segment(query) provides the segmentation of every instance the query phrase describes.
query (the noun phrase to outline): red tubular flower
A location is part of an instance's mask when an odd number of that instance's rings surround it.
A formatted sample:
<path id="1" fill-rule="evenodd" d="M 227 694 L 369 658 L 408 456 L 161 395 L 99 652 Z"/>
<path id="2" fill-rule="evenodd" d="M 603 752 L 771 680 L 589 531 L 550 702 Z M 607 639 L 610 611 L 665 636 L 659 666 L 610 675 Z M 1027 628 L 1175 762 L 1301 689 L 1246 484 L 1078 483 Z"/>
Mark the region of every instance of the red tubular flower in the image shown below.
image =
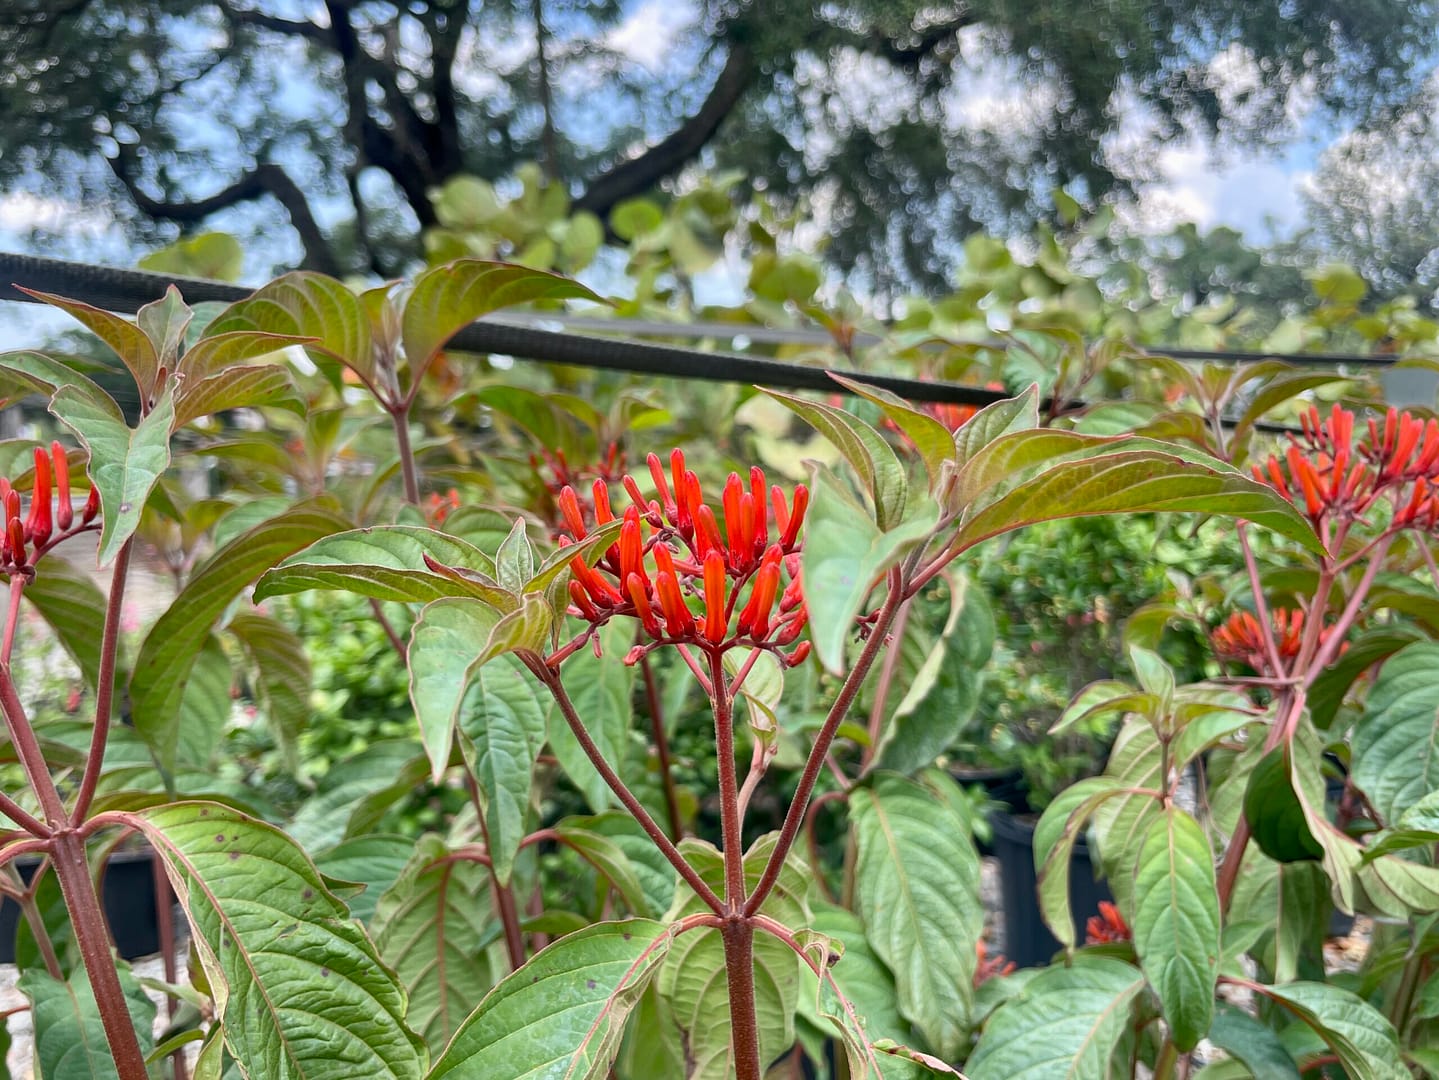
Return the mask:
<path id="1" fill-rule="evenodd" d="M 592 622 L 598 621 L 602 616 L 591 601 L 583 586 L 576 580 L 572 579 L 568 584 L 568 591 L 572 602 L 578 610 L 581 617 Z"/>
<path id="2" fill-rule="evenodd" d="M 595 520 L 597 526 L 602 526 L 616 519 L 611 506 L 608 485 L 603 479 L 596 479 L 593 484 L 592 493 L 595 509 Z"/>
<path id="3" fill-rule="evenodd" d="M 777 545 L 767 551 L 761 567 L 755 576 L 750 599 L 739 616 L 739 630 L 741 634 L 749 634 L 757 639 L 763 639 L 768 633 L 770 616 L 778 589 L 781 552 Z"/>
<path id="4" fill-rule="evenodd" d="M 704 596 L 706 617 L 703 634 L 714 645 L 724 640 L 727 627 L 727 619 L 725 603 L 725 560 L 718 549 L 711 549 L 705 556 L 703 567 Z"/>
<path id="5" fill-rule="evenodd" d="M 82 523 L 87 525 L 94 520 L 99 513 L 100 509 L 99 493 L 97 488 L 92 485 L 87 501 L 82 514 Z"/>
<path id="6" fill-rule="evenodd" d="M 7 524 L 8 556 L 15 566 L 25 566 L 26 559 L 24 530 L 17 516 L 9 519 Z"/>
<path id="7" fill-rule="evenodd" d="M 557 499 L 557 503 L 565 524 L 576 540 L 583 539 L 588 533 L 575 491 L 568 484 L 561 489 Z"/>
<path id="8" fill-rule="evenodd" d="M 745 550 L 741 503 L 743 488 L 740 478 L 737 473 L 730 473 L 725 486 L 722 499 L 725 519 L 725 532 L 731 559 L 731 565 L 736 569 L 743 569 L 745 557 Z"/>
<path id="9" fill-rule="evenodd" d="M 658 493 L 663 512 L 668 517 L 672 518 L 676 515 L 677 506 L 668 486 L 660 459 L 656 454 L 650 453 L 647 457 L 647 462 L 652 479 Z M 642 507 L 648 505 L 637 497 L 638 488 L 635 486 L 631 494 Z M 633 481 L 627 480 L 627 490 L 633 485 Z"/>
<path id="10" fill-rule="evenodd" d="M 666 628 L 671 637 L 683 639 L 694 632 L 695 622 L 685 603 L 674 574 L 668 571 L 661 571 L 656 577 L 656 590 L 665 619 Z"/>
<path id="11" fill-rule="evenodd" d="M 1086 945 L 1126 942 L 1132 940 L 1132 932 L 1116 906 L 1108 901 L 1099 901 L 1099 914 L 1089 917 L 1086 926 Z"/>
<path id="12" fill-rule="evenodd" d="M 676 527 L 683 532 L 691 526 L 691 508 L 687 499 L 679 497 L 681 493 L 688 494 L 689 486 L 683 451 L 676 447 L 670 454 L 671 473 L 676 493 L 676 507 L 673 515 Z"/>
<path id="13" fill-rule="evenodd" d="M 809 493 L 806 485 L 800 484 L 795 489 L 793 499 L 793 507 L 781 541 L 781 546 L 787 551 L 791 550 L 796 542 L 799 530 L 802 526 L 809 499 Z"/>
<path id="14" fill-rule="evenodd" d="M 716 519 L 708 506 L 701 504 L 695 513 L 693 534 L 696 544 L 696 553 L 705 558 L 711 550 L 723 552 L 726 545 L 721 537 Z"/>
<path id="15" fill-rule="evenodd" d="M 38 546 L 48 540 L 52 531 L 52 484 L 50 459 L 43 449 L 36 447 L 34 451 L 34 485 L 29 514 L 25 526 L 25 534 Z"/>
<path id="16" fill-rule="evenodd" d="M 61 532 L 68 531 L 73 522 L 73 509 L 71 501 L 67 455 L 62 445 L 57 441 L 52 443 L 51 450 L 57 494 L 56 521 Z"/>
<path id="17" fill-rule="evenodd" d="M 663 629 L 651 603 L 645 582 L 634 572 L 625 577 L 626 591 L 647 633 L 657 639 L 663 637 Z"/>
<path id="18" fill-rule="evenodd" d="M 1269 670 L 1272 666 L 1261 625 L 1253 614 L 1241 611 L 1235 613 L 1211 633 L 1211 643 L 1216 655 L 1222 659 L 1243 663 L 1257 671 L 1273 675 L 1283 674 Z M 1271 611 L 1274 640 L 1281 661 L 1289 661 L 1298 656 L 1303 642 L 1305 622 L 1304 612 L 1297 609 L 1276 608 Z"/>

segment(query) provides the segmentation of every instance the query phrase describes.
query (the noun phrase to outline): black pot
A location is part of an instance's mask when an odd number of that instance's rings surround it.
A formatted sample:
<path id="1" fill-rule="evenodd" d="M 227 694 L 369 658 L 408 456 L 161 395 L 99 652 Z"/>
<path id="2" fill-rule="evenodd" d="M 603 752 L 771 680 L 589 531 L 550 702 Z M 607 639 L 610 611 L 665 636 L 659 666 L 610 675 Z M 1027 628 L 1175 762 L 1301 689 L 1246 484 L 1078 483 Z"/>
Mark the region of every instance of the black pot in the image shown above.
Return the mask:
<path id="1" fill-rule="evenodd" d="M 1000 866 L 1004 921 L 1004 956 L 1022 968 L 1048 963 L 1062 948 L 1042 920 L 1037 893 L 1037 877 L 1033 847 L 1034 824 L 1010 814 L 997 813 L 991 816 L 994 852 Z M 1070 866 L 1069 890 L 1071 910 L 1081 932 L 1088 917 L 1097 913 L 1100 901 L 1112 901 L 1112 895 L 1104 882 L 1098 879 L 1084 838 L 1080 837 L 1075 844 Z"/>
<path id="2" fill-rule="evenodd" d="M 103 907 L 119 956 L 128 960 L 155 954 L 160 951 L 155 884 L 155 856 L 151 850 L 118 852 L 109 856 L 103 877 Z M 15 963 L 17 928 L 23 917 L 19 905 L 6 897 L 0 905 L 0 963 Z M 19 858 L 15 864 L 23 880 L 29 883 L 39 865 L 39 859 Z"/>
<path id="3" fill-rule="evenodd" d="M 1007 807 L 1010 811 L 1021 812 L 1028 807 L 1022 771 L 1012 768 L 985 768 L 951 763 L 948 771 L 954 781 L 964 787 L 977 785 L 982 788 L 988 801 Z M 976 836 L 975 843 L 980 854 L 987 857 L 995 855 L 993 843 Z"/>

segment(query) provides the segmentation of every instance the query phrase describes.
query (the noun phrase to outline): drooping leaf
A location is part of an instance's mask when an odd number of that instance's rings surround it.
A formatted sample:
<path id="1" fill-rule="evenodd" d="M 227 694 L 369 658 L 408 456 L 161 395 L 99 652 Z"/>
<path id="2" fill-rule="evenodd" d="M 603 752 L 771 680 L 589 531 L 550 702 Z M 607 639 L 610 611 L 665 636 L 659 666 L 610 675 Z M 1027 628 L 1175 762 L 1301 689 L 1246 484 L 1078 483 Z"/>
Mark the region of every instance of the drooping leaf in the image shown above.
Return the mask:
<path id="1" fill-rule="evenodd" d="M 75 434 L 89 454 L 88 476 L 100 494 L 102 524 L 97 558 L 100 566 L 108 565 L 139 524 L 141 513 L 157 480 L 170 463 L 169 439 L 172 426 L 174 404 L 170 388 L 161 393 L 151 412 L 132 431 L 80 387 L 62 386 L 51 399 L 50 411 Z"/>
<path id="2" fill-rule="evenodd" d="M 44 1080 L 118 1080 L 119 1074 L 108 1043 L 96 998 L 84 966 L 78 964 L 65 982 L 54 978 L 41 966 L 24 971 L 16 986 L 29 1000 L 32 1012 L 35 1075 Z M 154 1044 L 153 1026 L 156 1007 L 125 964 L 117 971 L 142 1053 L 148 1053 Z"/>
<path id="3" fill-rule="evenodd" d="M 1403 1063 L 1395 1030 L 1384 1015 L 1352 992 L 1331 984 L 1312 982 L 1295 982 L 1282 986 L 1265 987 L 1265 992 L 1314 1030 L 1334 1052 L 1349 1075 L 1367 1080 L 1407 1080 L 1411 1075 Z"/>
<path id="4" fill-rule="evenodd" d="M 180 701 L 175 758 L 180 766 L 207 770 L 211 768 L 213 755 L 230 717 L 232 676 L 231 663 L 214 634 L 207 634 L 205 641 L 184 683 Z"/>
<path id="5" fill-rule="evenodd" d="M 495 569 L 491 558 L 462 539 L 416 526 L 396 525 L 344 531 L 325 537 L 282 562 L 263 576 L 255 588 L 255 601 L 315 589 L 346 591 L 383 601 L 427 603 L 445 596 L 468 596 L 490 599 L 490 593 L 461 578 L 445 576 L 427 567 L 426 556 L 447 567 L 463 567 L 493 579 Z"/>
<path id="6" fill-rule="evenodd" d="M 297 776 L 301 769 L 298 744 L 301 731 L 311 714 L 309 699 L 311 684 L 310 664 L 302 641 L 292 630 L 274 618 L 242 611 L 231 619 L 227 628 L 239 641 L 249 657 L 256 676 L 255 683 L 265 708 L 270 731 L 280 748 L 292 773 Z"/>
<path id="7" fill-rule="evenodd" d="M 417 277 L 403 308 L 401 335 L 413 384 L 419 380 L 434 358 L 460 329 L 493 311 L 541 300 L 581 299 L 602 303 L 602 298 L 575 280 L 518 265 L 474 259 L 462 259 L 428 270 Z"/>
<path id="8" fill-rule="evenodd" d="M 690 1080 L 730 1080 L 735 1075 L 722 940 L 719 930 L 704 928 L 677 937 L 655 983 L 684 1035 Z M 794 1042 L 794 1017 L 798 1007 L 800 959 L 786 944 L 762 932 L 754 938 L 753 955 L 758 1038 L 762 1062 L 771 1062 Z M 802 928 L 809 918 L 803 898 L 808 889 L 807 875 L 793 859 L 782 868 L 778 883 L 759 910 L 785 927 Z M 723 855 L 707 843 L 687 838 L 679 849 L 708 885 L 722 895 L 724 888 Z M 746 891 L 755 887 L 774 848 L 775 833 L 761 838 L 744 855 Z M 672 922 L 690 914 L 708 911 L 703 902 L 682 882 L 667 917 Z"/>
<path id="9" fill-rule="evenodd" d="M 936 521 L 937 510 L 932 507 L 888 532 L 881 531 L 869 518 L 866 512 L 826 473 L 816 470 L 811 483 L 811 502 L 806 518 L 806 540 L 802 555 L 802 578 L 814 653 L 831 673 L 841 674 L 845 666 L 845 645 L 876 579 L 928 536 Z"/>
<path id="10" fill-rule="evenodd" d="M 857 417 L 840 408 L 773 390 L 764 390 L 767 394 L 788 407 L 834 444 L 858 475 L 864 490 L 874 502 L 875 519 L 881 531 L 889 531 L 901 522 L 908 502 L 908 482 L 906 472 L 896 453 L 878 432 Z M 806 536 L 813 536 L 815 531 L 812 520 Z"/>
<path id="11" fill-rule="evenodd" d="M 1237 1007 L 1222 1003 L 1217 1006 L 1208 1037 L 1211 1042 L 1244 1065 L 1254 1077 L 1271 1077 L 1275 1080 L 1300 1080 L 1300 1074 L 1296 1063 L 1274 1031 Z"/>
<path id="12" fill-rule="evenodd" d="M 1163 781 L 1164 755 L 1153 727 L 1142 717 L 1133 717 L 1121 727 L 1111 751 L 1104 775 L 1122 783 L 1124 790 L 1107 799 L 1094 812 L 1090 836 L 1098 849 L 1106 880 L 1121 910 L 1129 910 L 1139 843 L 1152 819 L 1159 813 L 1160 803 L 1151 793 L 1159 790 Z"/>
<path id="13" fill-rule="evenodd" d="M 1364 712 L 1355 726 L 1352 777 L 1384 822 L 1394 821 L 1426 794 L 1439 788 L 1439 684 L 1433 676 L 1439 661 L 1439 644 L 1426 641 L 1406 646 L 1387 660 L 1366 699 Z"/>
<path id="14" fill-rule="evenodd" d="M 563 682 L 583 725 L 606 761 L 624 778 L 636 671 L 621 661 L 633 643 L 632 629 L 619 620 L 600 630 L 603 657 L 596 657 L 588 650 L 582 650 L 563 664 Z M 574 736 L 556 704 L 550 704 L 547 717 L 548 742 L 569 779 L 584 796 L 591 809 L 601 812 L 614 804 L 614 797 Z"/>
<path id="15" fill-rule="evenodd" d="M 654 917 L 663 914 L 663 910 L 655 910 L 646 894 L 635 867 L 623 849 L 609 837 L 585 828 L 581 819 L 567 819 L 552 827 L 557 840 L 575 851 L 601 874 L 628 907 L 631 913 L 640 917 Z"/>
<path id="16" fill-rule="evenodd" d="M 62 387 L 73 386 L 97 411 L 123 424 L 123 414 L 112 398 L 95 382 L 79 371 L 42 353 L 21 350 L 0 353 L 0 372 L 5 373 L 0 385 L 6 395 L 34 392 L 50 397 Z"/>
<path id="17" fill-rule="evenodd" d="M 1042 917 L 1056 939 L 1068 949 L 1073 949 L 1077 939 L 1070 901 L 1070 866 L 1075 845 L 1083 834 L 1090 819 L 1106 803 L 1123 795 L 1127 790 L 1122 781 L 1108 776 L 1081 779 L 1059 793 L 1045 809 L 1036 827 L 1032 843 L 1037 877 L 1037 889 Z"/>
<path id="18" fill-rule="evenodd" d="M 96 686 L 100 662 L 101 635 L 96 632 L 97 613 L 105 611 L 106 599 L 87 574 L 78 572 L 62 559 L 48 559 L 41 573 L 26 585 L 23 594 L 45 620 L 62 646 L 79 667 L 87 686 Z"/>
<path id="19" fill-rule="evenodd" d="M 254 1079 L 292 1076 L 316 1078 L 392 1077 L 412 1080 L 424 1071 L 424 1043 L 405 1026 L 406 995 L 364 934 L 300 848 L 279 830 L 216 804 L 180 803 L 145 811 L 132 817 L 163 859 L 174 890 L 189 919 L 200 960 L 213 991 L 226 1042 L 245 1075 Z"/>
<path id="20" fill-rule="evenodd" d="M 639 883 L 645 899 L 645 906 L 651 913 L 662 914 L 672 905 L 678 875 L 672 866 L 627 811 L 614 810 L 585 817 L 567 818 L 561 825 L 568 824 L 589 834 L 604 837 L 625 855 L 629 868 Z"/>
<path id="21" fill-rule="evenodd" d="M 493 911 L 488 873 L 480 862 L 454 857 L 437 836 L 427 835 L 411 848 L 411 858 L 395 881 L 378 900 L 372 928 L 380 958 L 394 970 L 410 999 L 406 1021 L 437 1055 L 500 977 L 487 956 L 487 945 L 499 935 L 498 922 Z"/>
<path id="22" fill-rule="evenodd" d="M 546 704 L 549 695 L 514 656 L 501 656 L 472 674 L 457 717 L 464 750 L 484 806 L 489 852 L 497 881 L 502 885 L 509 884 L 514 858 L 527 831 L 527 815 L 535 763 L 546 739 Z"/>
<path id="23" fill-rule="evenodd" d="M 978 941 L 983 929 L 983 910 L 977 899 L 979 863 L 966 822 L 950 804 L 923 786 L 898 775 L 877 773 L 870 787 L 857 789 L 851 794 L 850 809 L 858 850 L 854 893 L 868 941 L 895 976 L 900 1012 L 913 1023 L 940 1057 L 957 1059 L 966 1039 Z"/>
<path id="24" fill-rule="evenodd" d="M 1134 942 L 1140 965 L 1159 1000 L 1174 1043 L 1182 1051 L 1191 1050 L 1210 1029 L 1220 953 L 1220 914 L 1212 852 L 1200 824 L 1186 812 L 1170 804 L 1151 824 L 1140 847 L 1136 876 L 1133 927 Z"/>
<path id="25" fill-rule="evenodd" d="M 1324 850 L 1308 829 L 1303 806 L 1291 781 L 1291 748 L 1285 745 L 1274 748 L 1255 765 L 1245 792 L 1244 812 L 1255 842 L 1265 854 L 1279 862 L 1320 859 Z"/>
<path id="26" fill-rule="evenodd" d="M 449 597 L 427 604 L 414 624 L 406 656 L 409 669 L 410 694 L 419 726 L 421 739 L 430 762 L 432 780 L 438 780 L 448 766 L 453 739 L 470 683 L 481 671 L 476 661 L 500 615 L 490 606 L 472 597 Z"/>
<path id="27" fill-rule="evenodd" d="M 1046 967 L 992 1015 L 964 1069 L 970 1080 L 1086 1080 L 1114 1075 L 1113 1063 L 1122 1061 L 1134 1003 L 1146 984 L 1139 969 L 1115 959 L 1080 955 L 1071 966 Z"/>
<path id="28" fill-rule="evenodd" d="M 130 690 L 134 725 L 153 748 L 163 768 L 173 768 L 177 730 L 177 706 L 184 682 L 205 639 L 205 634 L 244 587 L 279 560 L 319 538 L 345 527 L 346 522 L 335 514 L 327 499 L 315 499 L 250 529 L 221 548 L 188 583 L 146 636 L 131 676 Z"/>
<path id="29" fill-rule="evenodd" d="M 628 1016 L 655 975 L 675 940 L 669 928 L 657 922 L 636 919 L 623 922 L 597 924 L 559 939 L 498 985 L 461 1027 L 428 1076 L 428 1080 L 494 1080 L 501 1076 L 537 1080 L 604 1080 L 617 1053 Z"/>
<path id="30" fill-rule="evenodd" d="M 983 669 L 991 657 L 995 633 L 993 613 L 981 589 L 966 576 L 956 574 L 951 577 L 951 607 L 945 626 L 896 708 L 880 739 L 874 758 L 877 768 L 909 775 L 928 764 L 954 742 L 973 716 L 984 684 Z"/>

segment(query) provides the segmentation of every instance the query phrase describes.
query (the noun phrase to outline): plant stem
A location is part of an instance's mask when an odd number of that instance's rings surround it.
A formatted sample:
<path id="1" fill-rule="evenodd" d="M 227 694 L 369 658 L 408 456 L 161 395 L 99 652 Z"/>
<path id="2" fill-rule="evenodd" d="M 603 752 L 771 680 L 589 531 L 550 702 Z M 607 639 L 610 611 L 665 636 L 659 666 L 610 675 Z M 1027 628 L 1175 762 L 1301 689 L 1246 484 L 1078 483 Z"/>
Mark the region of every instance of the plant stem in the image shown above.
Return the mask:
<path id="1" fill-rule="evenodd" d="M 652 734 L 655 742 L 659 771 L 669 819 L 671 839 L 677 842 L 684 836 L 683 824 L 671 767 L 671 759 L 661 698 L 649 657 L 647 653 L 640 661 L 651 723 Z"/>
<path id="2" fill-rule="evenodd" d="M 711 682 L 714 688 L 712 702 L 715 727 L 722 840 L 725 877 L 725 907 L 730 914 L 741 912 L 744 906 L 745 896 L 742 831 L 733 736 L 733 703 L 726 681 L 721 654 L 714 650 L 709 653 Z"/>
<path id="3" fill-rule="evenodd" d="M 518 970 L 527 960 L 512 884 L 502 883 L 495 872 L 492 855 L 487 863 L 497 911 L 500 917 L 512 970 Z M 465 775 L 465 781 L 476 815 L 487 854 L 492 850 L 477 780 L 467 771 Z"/>
<path id="4" fill-rule="evenodd" d="M 64 829 L 51 840 L 56 873 L 71 921 L 73 933 L 91 985 L 120 1080 L 147 1080 L 147 1070 L 111 953 L 111 944 L 103 913 L 89 870 L 81 837 L 75 829 Z"/>
<path id="5" fill-rule="evenodd" d="M 1177 1047 L 1172 1040 L 1166 1037 L 1156 1062 L 1153 1074 L 1155 1080 L 1175 1080 L 1175 1071 L 1179 1056 Z"/>
<path id="6" fill-rule="evenodd" d="M 838 728 L 848 713 L 866 676 L 884 644 L 905 590 L 904 574 L 897 568 L 889 572 L 888 592 L 871 629 L 869 638 L 843 684 L 813 744 L 777 841 L 760 880 L 751 894 L 745 909 L 745 915 L 753 915 L 772 889 L 802 825 L 812 793 L 827 752 Z"/>
<path id="7" fill-rule="evenodd" d="M 49 825 L 58 833 L 68 827 L 69 820 L 40 746 L 17 693 L 9 665 L 0 663 L 0 703 L 17 755 Z"/>
<path id="8" fill-rule="evenodd" d="M 902 642 L 913 600 L 911 596 L 900 605 L 893 624 L 894 647 L 887 653 L 879 674 L 868 722 L 869 745 L 862 749 L 862 767 L 870 765 L 882 736 L 886 705 L 903 653 Z"/>
<path id="9" fill-rule="evenodd" d="M 407 661 L 407 646 L 385 614 L 381 602 L 372 597 L 369 601 L 373 613 L 390 643 L 402 662 Z"/>
<path id="10" fill-rule="evenodd" d="M 415 460 L 408 427 L 409 421 L 409 403 L 405 402 L 389 409 L 395 436 L 395 440 L 400 461 L 406 501 L 417 507 L 421 506 Z"/>
<path id="11" fill-rule="evenodd" d="M 0 661 L 8 665 L 10 663 L 19 615 L 19 607 L 25 581 L 24 576 L 17 572 L 11 575 L 10 586 L 9 606 L 3 634 L 3 643 L 0 643 Z"/>
<path id="12" fill-rule="evenodd" d="M 85 820 L 101 773 L 113 710 L 114 688 L 123 600 L 126 587 L 133 540 L 126 540 L 115 559 L 102 633 L 101 652 L 96 694 L 96 708 L 90 748 L 71 820 L 78 824 Z"/>
<path id="13" fill-rule="evenodd" d="M 712 911 L 723 916 L 725 912 L 724 904 L 709 886 L 679 852 L 676 846 L 654 821 L 648 812 L 606 761 L 581 721 L 557 671 L 551 668 L 539 656 L 526 660 L 527 665 L 550 692 L 581 748 L 602 778 L 660 851 L 687 883 Z"/>
<path id="14" fill-rule="evenodd" d="M 743 916 L 738 913 L 728 919 L 720 931 L 723 941 L 730 1012 L 731 1034 L 736 1080 L 762 1080 L 755 997 L 753 952 L 754 926 Z"/>

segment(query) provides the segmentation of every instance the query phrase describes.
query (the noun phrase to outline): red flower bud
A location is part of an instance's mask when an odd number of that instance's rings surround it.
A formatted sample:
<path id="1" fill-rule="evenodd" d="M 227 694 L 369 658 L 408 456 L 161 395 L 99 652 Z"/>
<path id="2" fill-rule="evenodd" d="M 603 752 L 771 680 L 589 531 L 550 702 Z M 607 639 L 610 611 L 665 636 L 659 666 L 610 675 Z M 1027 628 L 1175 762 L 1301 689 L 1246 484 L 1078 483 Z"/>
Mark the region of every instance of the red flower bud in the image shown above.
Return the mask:
<path id="1" fill-rule="evenodd" d="M 671 473 L 677 505 L 674 520 L 676 527 L 683 530 L 691 526 L 690 508 L 685 505 L 686 501 L 683 496 L 687 493 L 686 472 L 684 455 L 682 449 L 674 448 L 670 456 Z"/>
<path id="2" fill-rule="evenodd" d="M 43 543 L 50 538 L 52 530 L 52 515 L 51 510 L 52 490 L 50 460 L 42 448 L 37 447 L 34 451 L 34 485 L 30 510 L 26 524 L 25 531 L 37 546 Z"/>
<path id="3" fill-rule="evenodd" d="M 582 539 L 588 534 L 575 492 L 568 484 L 561 489 L 557 500 L 559 508 L 568 528 L 575 539 Z"/>
<path id="4" fill-rule="evenodd" d="M 676 504 L 668 486 L 660 459 L 656 454 L 651 453 L 646 457 L 649 469 L 665 514 L 671 521 L 676 519 Z M 640 506 L 648 505 L 641 501 Z"/>
<path id="5" fill-rule="evenodd" d="M 100 499 L 98 488 L 92 485 L 87 501 L 82 513 L 82 523 L 87 525 L 95 519 L 100 511 Z"/>
<path id="6" fill-rule="evenodd" d="M 663 637 L 663 629 L 652 607 L 645 582 L 637 574 L 631 573 L 625 579 L 626 592 L 634 605 L 638 616 L 647 632 L 656 639 Z"/>
<path id="7" fill-rule="evenodd" d="M 595 519 L 597 525 L 603 525 L 613 521 L 615 517 L 610 502 L 608 486 L 603 480 L 598 479 L 594 481 L 592 492 L 595 508 Z"/>
<path id="8" fill-rule="evenodd" d="M 68 531 L 73 522 L 73 510 L 69 483 L 68 460 L 63 446 L 57 441 L 52 443 L 52 453 L 57 494 L 57 522 L 61 531 Z"/>
<path id="9" fill-rule="evenodd" d="M 667 631 L 671 637 L 680 638 L 689 634 L 694 630 L 695 622 L 685 603 L 676 578 L 672 572 L 662 571 L 656 576 L 656 590 L 665 619 Z"/>
<path id="10" fill-rule="evenodd" d="M 808 488 L 802 484 L 795 488 L 793 500 L 793 510 L 782 537 L 781 544 L 787 550 L 793 547 L 797 539 L 799 531 L 802 525 L 809 498 Z"/>
<path id="11" fill-rule="evenodd" d="M 704 630 L 705 636 L 711 643 L 718 644 L 724 640 L 728 623 L 725 605 L 725 591 L 726 571 L 724 558 L 716 546 L 705 554 L 703 570 L 706 618 Z"/>
<path id="12" fill-rule="evenodd" d="M 591 622 L 598 622 L 601 616 L 590 600 L 584 589 L 577 581 L 572 579 L 568 584 L 568 592 L 571 600 L 580 613 L 581 617 Z"/>
<path id="13" fill-rule="evenodd" d="M 7 532 L 10 558 L 15 566 L 24 566 L 26 561 L 24 531 L 18 518 L 9 518 Z"/>

